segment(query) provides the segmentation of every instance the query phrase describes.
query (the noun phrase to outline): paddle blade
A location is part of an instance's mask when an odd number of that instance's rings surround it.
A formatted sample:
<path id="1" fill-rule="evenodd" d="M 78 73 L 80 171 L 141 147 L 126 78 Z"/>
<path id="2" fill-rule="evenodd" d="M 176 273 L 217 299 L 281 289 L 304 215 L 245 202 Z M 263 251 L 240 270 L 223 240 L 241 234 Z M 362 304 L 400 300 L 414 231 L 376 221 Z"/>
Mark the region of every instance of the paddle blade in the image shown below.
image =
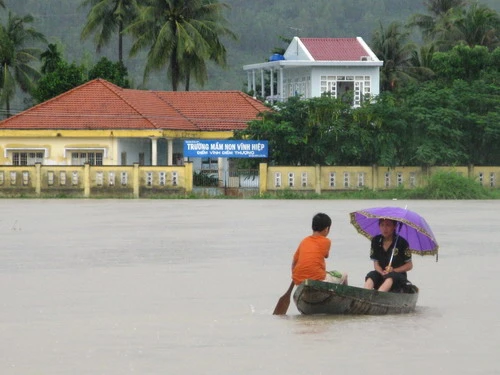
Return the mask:
<path id="1" fill-rule="evenodd" d="M 290 304 L 291 295 L 294 285 L 293 281 L 292 281 L 286 293 L 282 296 L 280 298 L 274 310 L 273 315 L 284 315 L 286 314 Z"/>

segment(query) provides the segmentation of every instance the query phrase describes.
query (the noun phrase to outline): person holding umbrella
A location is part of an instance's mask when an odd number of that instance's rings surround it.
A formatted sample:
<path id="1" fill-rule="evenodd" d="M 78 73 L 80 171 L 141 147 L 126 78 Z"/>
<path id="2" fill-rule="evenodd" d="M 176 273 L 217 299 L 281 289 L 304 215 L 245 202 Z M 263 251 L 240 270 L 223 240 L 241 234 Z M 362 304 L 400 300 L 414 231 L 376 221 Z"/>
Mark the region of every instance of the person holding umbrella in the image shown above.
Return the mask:
<path id="1" fill-rule="evenodd" d="M 398 221 L 386 218 L 379 218 L 378 222 L 380 233 L 371 239 L 371 244 L 370 257 L 374 264 L 374 270 L 369 272 L 365 278 L 364 287 L 368 289 L 376 289 L 379 291 L 387 292 L 391 290 L 397 290 L 405 287 L 407 282 L 407 272 L 413 268 L 411 253 L 407 240 L 401 236 L 397 230 L 399 223 Z"/>

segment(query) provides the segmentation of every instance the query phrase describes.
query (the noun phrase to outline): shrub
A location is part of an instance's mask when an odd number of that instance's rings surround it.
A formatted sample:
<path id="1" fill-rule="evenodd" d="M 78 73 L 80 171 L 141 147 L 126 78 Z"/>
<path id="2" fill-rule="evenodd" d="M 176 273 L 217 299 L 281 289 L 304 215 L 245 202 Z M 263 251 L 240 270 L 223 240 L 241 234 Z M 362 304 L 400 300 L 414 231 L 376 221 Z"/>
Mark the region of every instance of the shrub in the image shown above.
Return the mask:
<path id="1" fill-rule="evenodd" d="M 416 189 L 410 191 L 409 198 L 420 199 L 487 199 L 493 197 L 491 193 L 476 181 L 453 171 L 451 172 L 437 172 L 430 177 L 426 186 Z"/>

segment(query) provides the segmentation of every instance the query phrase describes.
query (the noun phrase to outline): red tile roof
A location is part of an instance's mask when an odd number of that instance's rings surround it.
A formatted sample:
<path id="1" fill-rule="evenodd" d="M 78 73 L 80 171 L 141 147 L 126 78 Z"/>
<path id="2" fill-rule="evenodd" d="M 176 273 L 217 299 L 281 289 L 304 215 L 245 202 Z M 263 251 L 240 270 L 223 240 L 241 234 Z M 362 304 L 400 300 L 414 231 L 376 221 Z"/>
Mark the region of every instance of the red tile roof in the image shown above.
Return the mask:
<path id="1" fill-rule="evenodd" d="M 244 129 L 247 122 L 256 118 L 259 113 L 270 109 L 259 101 L 239 91 L 217 91 L 181 92 L 147 91 L 121 88 L 102 79 L 95 79 L 14 116 L 0 122 L 0 129 L 73 129 L 77 130 L 90 129 L 151 129 L 209 131 Z"/>
<path id="2" fill-rule="evenodd" d="M 359 61 L 362 56 L 369 56 L 369 52 L 364 47 L 358 40 L 357 38 L 300 38 L 301 41 L 312 56 L 315 61 Z"/>

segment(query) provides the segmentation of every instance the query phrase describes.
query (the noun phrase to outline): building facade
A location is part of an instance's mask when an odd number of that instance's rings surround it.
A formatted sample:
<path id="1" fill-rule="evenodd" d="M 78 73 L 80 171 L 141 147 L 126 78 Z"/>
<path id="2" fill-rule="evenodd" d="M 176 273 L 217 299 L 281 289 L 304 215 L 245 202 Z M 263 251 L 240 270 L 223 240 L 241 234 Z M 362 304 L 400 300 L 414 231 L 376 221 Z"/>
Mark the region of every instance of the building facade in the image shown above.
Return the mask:
<path id="1" fill-rule="evenodd" d="M 121 88 L 101 79 L 96 79 L 0 122 L 0 165 L 22 166 L 39 164 L 46 165 L 84 165 L 121 166 L 137 164 L 142 165 L 181 165 L 186 161 L 183 155 L 183 142 L 188 139 L 226 139 L 232 137 L 234 130 L 245 128 L 248 122 L 257 118 L 260 112 L 268 110 L 261 102 L 239 91 L 209 91 L 187 92 L 147 91 Z M 195 169 L 201 169 L 208 166 L 216 171 L 223 160 L 205 160 L 198 158 L 192 162 Z"/>
<path id="2" fill-rule="evenodd" d="M 242 68 L 247 72 L 248 88 L 257 96 L 266 97 L 265 89 L 265 80 L 268 75 L 270 79 L 270 95 L 266 98 L 271 101 L 284 101 L 293 96 L 298 96 L 305 98 L 319 97 L 324 94 L 329 94 L 336 98 L 347 94 L 352 98 L 353 106 L 359 106 L 366 97 L 378 96 L 380 83 L 380 68 L 383 64 L 364 41 L 361 37 L 353 38 L 304 38 L 294 37 L 283 55 L 272 55 L 268 62 L 246 65 Z M 260 83 L 260 93 L 257 88 L 257 83 Z M 278 92 L 273 92 L 276 85 Z"/>

